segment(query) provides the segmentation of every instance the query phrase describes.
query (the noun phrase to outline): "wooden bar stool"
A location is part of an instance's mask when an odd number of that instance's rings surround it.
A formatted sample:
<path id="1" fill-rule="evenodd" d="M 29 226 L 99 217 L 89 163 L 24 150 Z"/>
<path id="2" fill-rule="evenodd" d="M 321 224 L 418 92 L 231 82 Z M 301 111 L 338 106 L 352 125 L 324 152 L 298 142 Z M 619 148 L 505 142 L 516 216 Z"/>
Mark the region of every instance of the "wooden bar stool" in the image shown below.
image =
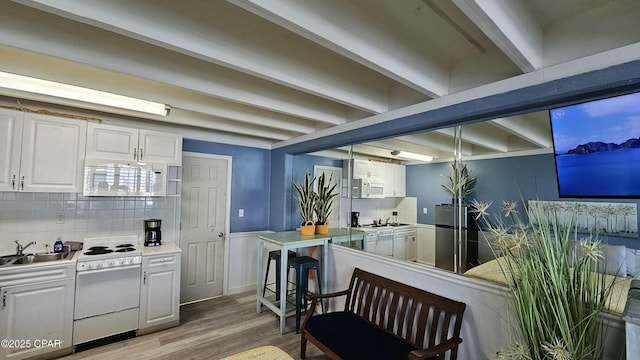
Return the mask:
<path id="1" fill-rule="evenodd" d="M 316 272 L 316 277 L 315 281 L 318 288 L 318 293 L 322 293 L 319 263 L 317 259 L 307 256 L 300 256 L 298 257 L 289 258 L 289 262 L 290 266 L 296 269 L 296 333 L 299 333 L 301 313 L 302 306 L 306 307 L 307 303 L 306 296 L 308 292 L 308 288 L 309 270 L 314 269 Z M 323 301 L 320 302 L 323 311 L 324 313 Z"/>
<path id="2" fill-rule="evenodd" d="M 275 292 L 276 296 L 276 301 L 280 301 L 280 294 L 281 262 L 281 250 L 274 250 L 268 252 L 268 261 L 266 270 L 265 275 L 263 291 L 263 298 L 267 290 L 269 271 L 272 259 L 276 262 L 276 280 L 275 282 L 276 288 Z M 289 261 L 297 255 L 296 252 L 289 250 L 288 255 Z M 291 266 L 289 262 L 289 269 Z"/>

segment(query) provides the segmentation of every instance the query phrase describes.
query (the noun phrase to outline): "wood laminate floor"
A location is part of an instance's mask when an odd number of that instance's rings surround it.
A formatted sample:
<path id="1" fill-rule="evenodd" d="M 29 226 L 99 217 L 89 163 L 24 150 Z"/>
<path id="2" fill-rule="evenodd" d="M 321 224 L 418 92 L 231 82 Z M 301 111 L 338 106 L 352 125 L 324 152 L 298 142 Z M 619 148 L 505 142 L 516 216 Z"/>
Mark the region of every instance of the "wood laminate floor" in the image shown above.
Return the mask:
<path id="1" fill-rule="evenodd" d="M 271 345 L 279 347 L 295 359 L 300 359 L 299 355 L 300 335 L 295 333 L 295 316 L 293 312 L 287 318 L 287 332 L 281 336 L 279 332 L 279 321 L 277 316 L 265 307 L 259 315 L 256 311 L 256 292 L 249 292 L 230 296 L 226 296 L 197 303 L 182 306 L 180 310 L 181 325 L 176 327 L 150 334 L 141 336 L 78 352 L 62 358 L 66 360 L 85 359 L 105 360 L 142 359 L 164 359 L 168 360 L 181 359 L 191 360 L 208 359 L 216 360 L 259 346 Z M 328 360 L 314 345 L 309 343 L 307 347 L 307 360 Z"/>

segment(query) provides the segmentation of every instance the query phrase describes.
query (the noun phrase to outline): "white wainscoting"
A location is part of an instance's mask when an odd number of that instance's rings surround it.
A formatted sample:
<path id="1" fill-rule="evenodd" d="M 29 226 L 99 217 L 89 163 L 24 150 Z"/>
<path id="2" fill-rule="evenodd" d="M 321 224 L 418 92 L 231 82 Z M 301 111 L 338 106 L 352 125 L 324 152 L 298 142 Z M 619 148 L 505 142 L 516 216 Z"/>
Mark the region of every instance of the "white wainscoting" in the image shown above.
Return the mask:
<path id="1" fill-rule="evenodd" d="M 251 290 L 256 291 L 257 275 L 257 261 L 258 257 L 257 244 L 257 236 L 262 233 L 268 233 L 271 231 L 260 231 L 256 232 L 231 233 L 226 245 L 229 247 L 228 270 L 228 283 L 225 287 L 225 294 L 230 295 L 245 292 Z"/>

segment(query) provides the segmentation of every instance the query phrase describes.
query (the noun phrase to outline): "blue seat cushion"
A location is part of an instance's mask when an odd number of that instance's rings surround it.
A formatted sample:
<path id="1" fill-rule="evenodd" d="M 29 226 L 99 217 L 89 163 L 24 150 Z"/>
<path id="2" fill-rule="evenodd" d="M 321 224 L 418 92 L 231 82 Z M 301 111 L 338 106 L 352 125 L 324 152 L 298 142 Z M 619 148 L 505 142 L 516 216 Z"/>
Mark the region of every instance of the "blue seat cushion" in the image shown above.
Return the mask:
<path id="1" fill-rule="evenodd" d="M 390 334 L 350 312 L 341 311 L 315 315 L 309 318 L 304 329 L 344 360 L 373 359 L 388 360 L 407 359 L 409 353 L 417 348 L 397 337 Z"/>

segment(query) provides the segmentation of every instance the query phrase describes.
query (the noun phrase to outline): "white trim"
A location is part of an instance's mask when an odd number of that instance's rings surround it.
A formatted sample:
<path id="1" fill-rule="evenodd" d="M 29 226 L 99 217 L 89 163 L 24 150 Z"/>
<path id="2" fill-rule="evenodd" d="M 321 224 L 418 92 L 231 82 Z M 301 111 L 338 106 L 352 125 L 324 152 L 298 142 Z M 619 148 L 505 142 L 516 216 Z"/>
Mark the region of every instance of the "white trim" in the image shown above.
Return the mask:
<path id="1" fill-rule="evenodd" d="M 226 200 L 226 205 L 225 234 L 226 234 L 225 239 L 224 262 L 223 267 L 224 271 L 223 278 L 223 295 L 228 295 L 228 290 L 229 276 L 227 263 L 228 264 L 230 260 L 228 241 L 230 237 L 231 200 L 232 165 L 232 156 L 203 153 L 189 152 L 183 151 L 182 156 L 184 157 L 194 157 L 227 160 L 227 177 Z M 180 236 L 177 243 L 180 244 Z M 182 203 L 182 196 L 181 201 Z"/>

